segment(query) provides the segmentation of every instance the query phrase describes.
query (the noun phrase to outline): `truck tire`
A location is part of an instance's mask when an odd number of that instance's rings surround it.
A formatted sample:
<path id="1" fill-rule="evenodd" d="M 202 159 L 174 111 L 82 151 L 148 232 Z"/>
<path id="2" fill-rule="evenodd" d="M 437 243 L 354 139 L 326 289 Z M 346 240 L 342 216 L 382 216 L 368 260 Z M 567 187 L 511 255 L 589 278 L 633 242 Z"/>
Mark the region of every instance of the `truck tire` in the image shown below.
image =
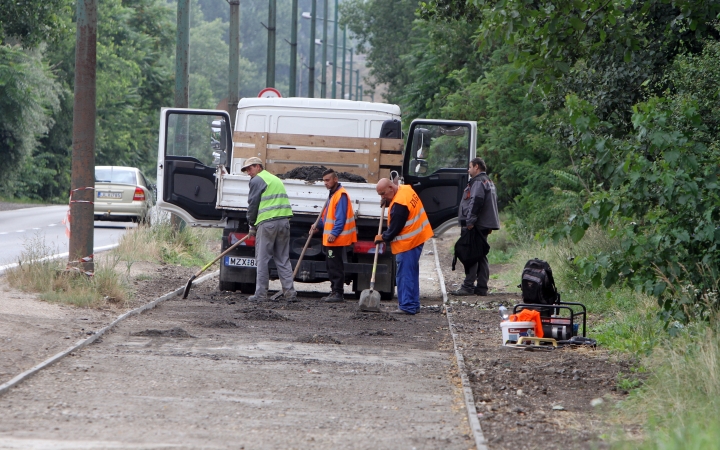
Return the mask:
<path id="1" fill-rule="evenodd" d="M 256 284 L 254 283 L 238 283 L 240 292 L 244 294 L 254 294 L 256 290 Z"/>
<path id="2" fill-rule="evenodd" d="M 234 282 L 219 281 L 219 290 L 222 291 L 227 291 L 234 292 L 237 290 L 236 283 Z"/>

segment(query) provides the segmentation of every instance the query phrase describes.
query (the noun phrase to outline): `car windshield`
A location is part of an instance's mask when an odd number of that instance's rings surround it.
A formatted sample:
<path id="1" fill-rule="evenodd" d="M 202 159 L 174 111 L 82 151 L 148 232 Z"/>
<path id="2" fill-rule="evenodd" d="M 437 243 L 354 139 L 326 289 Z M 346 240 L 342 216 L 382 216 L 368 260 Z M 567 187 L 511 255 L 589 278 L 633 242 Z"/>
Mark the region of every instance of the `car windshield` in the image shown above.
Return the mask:
<path id="1" fill-rule="evenodd" d="M 135 185 L 137 184 L 136 175 L 134 171 L 128 169 L 118 168 L 95 168 L 95 182 L 99 182 Z"/>

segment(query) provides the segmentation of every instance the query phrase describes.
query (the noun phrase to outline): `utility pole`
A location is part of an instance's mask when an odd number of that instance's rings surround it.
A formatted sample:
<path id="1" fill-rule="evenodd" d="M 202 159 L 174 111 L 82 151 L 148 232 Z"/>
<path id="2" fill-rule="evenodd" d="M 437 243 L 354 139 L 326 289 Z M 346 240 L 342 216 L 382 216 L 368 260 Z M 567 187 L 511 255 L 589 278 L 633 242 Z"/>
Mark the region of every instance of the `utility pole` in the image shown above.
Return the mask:
<path id="1" fill-rule="evenodd" d="M 240 37 L 239 29 L 240 25 L 239 16 L 239 4 L 240 0 L 229 0 L 230 8 L 230 27 L 229 34 L 230 38 L 229 47 L 229 71 L 228 110 L 231 120 L 230 128 L 234 130 L 234 125 L 236 116 L 239 93 L 239 59 Z"/>
<path id="2" fill-rule="evenodd" d="M 345 100 L 345 87 L 346 85 L 345 81 L 346 60 L 345 55 L 346 49 L 346 45 L 347 25 L 345 25 L 343 31 L 343 43 L 342 62 L 341 85 L 341 98 Z"/>
<path id="3" fill-rule="evenodd" d="M 292 17 L 291 24 L 290 59 L 289 90 L 289 96 L 293 97 L 297 96 L 296 88 L 297 80 L 296 82 L 297 74 L 297 37 L 298 29 L 297 31 L 298 23 L 298 0 L 292 0 L 292 4 L 291 13 Z"/>
<path id="4" fill-rule="evenodd" d="M 190 0 L 178 0 L 177 7 L 176 59 L 175 74 L 175 79 L 174 106 L 178 108 L 189 108 L 189 49 L 190 19 Z M 176 135 L 176 147 L 185 146 L 189 145 L 188 138 L 188 130 L 189 124 L 186 117 L 178 119 Z M 185 223 L 177 215 L 171 215 L 171 225 L 174 230 L 181 230 Z"/>
<path id="5" fill-rule="evenodd" d="M 267 56 L 267 64 L 266 87 L 275 87 L 275 76 L 276 32 L 276 0 L 269 0 L 268 26 L 267 27 L 268 33 Z"/>
<path id="6" fill-rule="evenodd" d="M 308 93 L 308 98 L 314 98 L 315 96 L 315 48 L 316 20 L 315 22 L 316 12 L 316 6 L 317 0 L 312 0 L 311 13 L 310 49 L 309 62 Z"/>
<path id="7" fill-rule="evenodd" d="M 356 74 L 356 87 L 355 91 L 356 93 L 355 98 L 356 96 L 356 101 L 361 101 L 362 99 L 359 94 L 360 94 L 359 75 L 359 69 L 357 69 L 355 70 Z"/>
<path id="8" fill-rule="evenodd" d="M 322 53 L 321 94 L 321 98 L 327 98 L 327 38 L 328 18 L 327 20 L 328 12 L 328 4 L 329 0 L 324 0 L 323 12 L 323 28 L 322 49 Z"/>
<path id="9" fill-rule="evenodd" d="M 337 58 L 338 36 L 338 0 L 335 0 L 334 7 L 334 18 L 333 47 L 333 58 L 332 81 L 332 86 L 331 95 L 333 99 L 337 98 L 336 92 L 337 78 Z M 344 57 L 344 51 L 343 53 L 343 59 Z"/>
<path id="10" fill-rule="evenodd" d="M 353 68 L 352 70 L 353 64 L 353 48 L 351 48 L 350 51 L 349 75 L 348 96 L 348 100 L 352 100 L 353 95 L 352 94 L 352 88 L 353 84 L 352 83 L 353 78 L 352 76 Z"/>
<path id="11" fill-rule="evenodd" d="M 70 206 L 71 230 L 69 242 L 69 256 L 68 267 L 76 267 L 87 274 L 94 274 L 93 250 L 94 246 L 94 206 L 95 192 L 94 188 L 96 101 L 96 53 L 97 31 L 97 0 L 78 0 L 76 8 L 77 18 L 74 95 L 71 187 Z"/>

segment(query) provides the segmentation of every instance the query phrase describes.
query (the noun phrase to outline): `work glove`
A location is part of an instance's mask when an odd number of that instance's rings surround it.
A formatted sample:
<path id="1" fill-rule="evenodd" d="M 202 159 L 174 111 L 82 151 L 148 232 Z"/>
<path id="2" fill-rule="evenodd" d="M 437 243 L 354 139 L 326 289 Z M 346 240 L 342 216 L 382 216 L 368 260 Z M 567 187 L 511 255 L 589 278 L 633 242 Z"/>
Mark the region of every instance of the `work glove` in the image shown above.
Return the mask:
<path id="1" fill-rule="evenodd" d="M 385 198 L 381 198 L 380 205 L 381 209 L 383 207 L 387 207 L 388 203 L 386 199 Z"/>
<path id="2" fill-rule="evenodd" d="M 257 230 L 254 226 L 250 226 L 249 229 L 248 235 L 251 236 L 255 236 L 257 231 Z"/>
<path id="3" fill-rule="evenodd" d="M 377 244 L 375 245 L 384 243 L 384 241 L 382 237 L 382 235 L 376 235 L 375 238 L 374 243 Z"/>

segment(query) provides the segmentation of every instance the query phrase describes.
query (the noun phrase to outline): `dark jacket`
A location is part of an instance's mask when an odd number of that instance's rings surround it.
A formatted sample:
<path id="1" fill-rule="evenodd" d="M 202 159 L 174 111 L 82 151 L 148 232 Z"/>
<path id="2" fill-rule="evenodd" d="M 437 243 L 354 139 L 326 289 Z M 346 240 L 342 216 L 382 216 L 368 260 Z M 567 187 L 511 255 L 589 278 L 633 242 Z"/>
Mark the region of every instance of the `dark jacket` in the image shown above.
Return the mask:
<path id="1" fill-rule="evenodd" d="M 463 196 L 460 204 L 458 216 L 460 226 L 472 225 L 482 229 L 498 230 L 500 226 L 497 204 L 497 198 L 495 186 L 484 171 L 470 179 L 463 193 Z"/>

